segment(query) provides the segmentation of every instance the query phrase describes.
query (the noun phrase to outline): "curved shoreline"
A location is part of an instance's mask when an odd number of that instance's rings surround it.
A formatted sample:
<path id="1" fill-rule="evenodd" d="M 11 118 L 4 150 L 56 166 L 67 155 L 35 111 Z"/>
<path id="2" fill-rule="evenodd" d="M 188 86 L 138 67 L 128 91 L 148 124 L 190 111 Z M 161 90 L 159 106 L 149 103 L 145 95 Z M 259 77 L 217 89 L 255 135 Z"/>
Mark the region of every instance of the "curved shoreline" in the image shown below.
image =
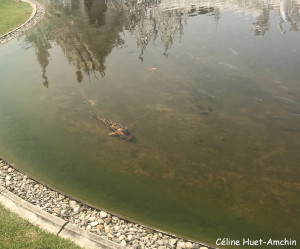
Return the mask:
<path id="1" fill-rule="evenodd" d="M 37 181 L 25 174 L 21 172 L 11 163 L 0 156 L 0 201 L 6 208 L 10 209 L 35 224 L 39 225 L 44 229 L 61 236 L 72 240 L 79 245 L 89 248 L 105 248 L 109 249 L 114 248 L 136 248 L 179 249 L 212 249 L 214 248 L 198 242 L 190 240 L 136 223 L 118 215 L 91 206 L 79 200 L 61 193 L 50 187 Z M 31 16 L 27 21 L 15 29 L 1 36 L 0 37 L 0 46 L 8 41 L 21 35 L 41 21 L 45 14 L 45 8 L 39 3 L 33 0 L 21 0 L 29 3 L 33 8 Z"/>
<path id="2" fill-rule="evenodd" d="M 33 8 L 32 14 L 31 15 L 29 19 L 24 23 L 18 27 L 13 30 L 8 32 L 0 37 L 0 46 L 5 43 L 12 39 L 17 37 L 21 35 L 25 32 L 30 29 L 34 26 L 39 22 L 41 21 L 45 14 L 45 8 L 39 3 L 33 0 L 21 0 L 30 4 Z"/>
<path id="3" fill-rule="evenodd" d="M 212 249 L 214 248 L 198 242 L 190 240 L 152 228 L 131 221 L 112 213 L 92 207 L 87 204 L 73 198 L 60 193 L 45 185 L 38 182 L 15 168 L 14 165 L 9 163 L 0 156 L 0 189 L 0 201 L 7 207 L 7 198 L 17 200 L 15 206 L 20 206 L 29 210 L 35 215 L 44 217 L 40 223 L 44 229 L 70 239 L 82 246 L 86 246 L 91 245 L 90 248 L 106 247 L 107 248 L 136 248 L 179 249 Z M 98 246 L 92 246 L 93 241 L 98 241 Z M 55 222 L 58 231 L 52 228 Z M 81 244 L 81 241 L 89 241 L 89 243 Z M 84 238 L 79 239 L 78 235 Z M 44 216 L 39 214 L 44 212 Z"/>

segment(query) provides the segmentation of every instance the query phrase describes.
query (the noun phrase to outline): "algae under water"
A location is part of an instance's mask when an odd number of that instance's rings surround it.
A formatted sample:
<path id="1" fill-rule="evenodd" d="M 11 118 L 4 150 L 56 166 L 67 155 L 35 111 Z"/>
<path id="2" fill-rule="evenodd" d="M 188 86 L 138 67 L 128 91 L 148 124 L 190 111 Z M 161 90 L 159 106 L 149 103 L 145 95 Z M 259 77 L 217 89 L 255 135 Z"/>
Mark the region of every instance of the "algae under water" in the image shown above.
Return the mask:
<path id="1" fill-rule="evenodd" d="M 128 1 L 75 0 L 71 1 L 45 1 L 46 19 L 23 36 L 0 47 L 0 152 L 21 169 L 62 191 L 99 206 L 149 225 L 214 245 L 218 238 L 284 239 L 290 238 L 299 240 L 300 221 L 300 174 L 299 169 L 300 127 L 300 95 L 299 1 L 199 1 Z M 128 127 L 136 137 L 136 142 L 128 142 L 117 137 L 108 136 L 109 130 L 89 116 L 90 111 Z"/>

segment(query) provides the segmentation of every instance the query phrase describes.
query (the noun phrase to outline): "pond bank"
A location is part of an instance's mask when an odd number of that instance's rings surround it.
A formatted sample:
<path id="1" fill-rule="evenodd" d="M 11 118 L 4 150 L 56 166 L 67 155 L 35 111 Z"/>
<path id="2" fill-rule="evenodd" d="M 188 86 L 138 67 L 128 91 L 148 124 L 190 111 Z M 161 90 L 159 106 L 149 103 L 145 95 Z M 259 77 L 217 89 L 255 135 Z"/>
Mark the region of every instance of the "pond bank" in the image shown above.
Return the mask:
<path id="1" fill-rule="evenodd" d="M 29 19 L 24 23 L 17 28 L 1 36 L 0 37 L 0 45 L 1 45 L 12 39 L 21 35 L 28 30 L 38 23 L 40 21 L 41 21 L 45 14 L 45 10 L 43 6 L 39 3 L 33 0 L 22 0 L 23 2 L 27 2 L 32 6 L 33 10 L 31 15 Z"/>
<path id="2" fill-rule="evenodd" d="M 46 226 L 42 226 L 49 231 L 71 239 L 77 243 L 84 240 L 81 237 L 78 241 L 78 236 L 83 236 L 85 240 L 99 241 L 100 245 L 109 248 L 118 248 L 122 247 L 135 248 L 156 248 L 161 249 L 174 248 L 207 249 L 211 247 L 192 241 L 132 222 L 103 210 L 96 209 L 86 204 L 62 194 L 32 179 L 19 171 L 0 157 L 0 194 L 5 195 L 4 199 L 0 198 L 0 202 L 7 202 L 7 198 L 17 200 L 21 198 L 23 200 L 17 201 L 20 206 L 28 211 L 29 210 L 42 218 L 43 223 L 50 223 L 48 230 Z M 27 219 L 30 219 L 31 215 L 27 215 Z"/>

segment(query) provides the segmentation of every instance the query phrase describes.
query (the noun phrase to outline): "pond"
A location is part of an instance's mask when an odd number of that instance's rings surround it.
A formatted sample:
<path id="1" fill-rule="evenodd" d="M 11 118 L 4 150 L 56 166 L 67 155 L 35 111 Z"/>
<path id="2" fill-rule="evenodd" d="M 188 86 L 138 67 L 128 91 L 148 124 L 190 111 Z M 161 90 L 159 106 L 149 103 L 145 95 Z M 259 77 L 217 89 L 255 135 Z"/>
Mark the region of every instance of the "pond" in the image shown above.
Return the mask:
<path id="1" fill-rule="evenodd" d="M 46 8 L 46 17 L 42 22 L 23 36 L 0 47 L 0 153 L 13 162 L 23 171 L 63 192 L 95 205 L 150 226 L 214 245 L 218 238 L 243 239 L 300 239 L 300 173 L 299 169 L 300 155 L 300 0 L 253 1 L 225 0 L 196 1 L 150 0 L 72 0 L 66 1 L 50 0 L 42 2 Z M 107 136 L 111 131 L 102 123 L 91 117 L 91 112 L 122 125 L 132 132 L 136 139 L 130 142 L 119 137 Z"/>

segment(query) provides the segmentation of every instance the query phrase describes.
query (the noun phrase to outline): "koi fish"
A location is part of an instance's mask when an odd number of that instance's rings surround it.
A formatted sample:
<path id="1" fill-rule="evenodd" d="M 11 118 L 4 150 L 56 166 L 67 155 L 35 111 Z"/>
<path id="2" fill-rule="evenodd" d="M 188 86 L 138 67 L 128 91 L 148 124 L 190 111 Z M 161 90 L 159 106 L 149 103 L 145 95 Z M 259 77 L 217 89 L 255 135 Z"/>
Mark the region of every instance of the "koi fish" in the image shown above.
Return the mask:
<path id="1" fill-rule="evenodd" d="M 134 141 L 135 139 L 135 138 L 131 132 L 126 128 L 121 125 L 110 120 L 104 118 L 92 112 L 89 113 L 91 113 L 91 117 L 96 119 L 100 121 L 106 125 L 109 129 L 113 131 L 107 135 L 114 136 L 118 136 L 128 141 Z"/>
<path id="2" fill-rule="evenodd" d="M 153 67 L 151 68 L 150 68 L 146 71 L 154 71 L 158 69 L 154 67 Z"/>

